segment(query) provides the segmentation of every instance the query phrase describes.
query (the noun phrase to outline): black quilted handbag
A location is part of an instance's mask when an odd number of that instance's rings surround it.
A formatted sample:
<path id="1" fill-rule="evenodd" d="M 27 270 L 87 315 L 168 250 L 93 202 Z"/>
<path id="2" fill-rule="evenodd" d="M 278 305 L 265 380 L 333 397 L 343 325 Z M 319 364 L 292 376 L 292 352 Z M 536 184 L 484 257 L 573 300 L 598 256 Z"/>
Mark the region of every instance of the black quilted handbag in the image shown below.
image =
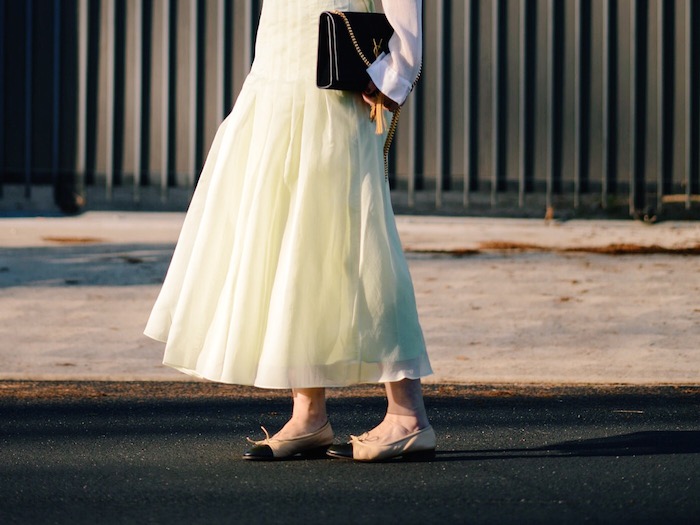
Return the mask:
<path id="1" fill-rule="evenodd" d="M 394 31 L 384 14 L 378 13 L 327 11 L 320 15 L 317 72 L 317 84 L 318 88 L 353 91 L 364 91 L 370 80 L 366 70 L 381 52 L 388 52 L 388 43 Z"/>

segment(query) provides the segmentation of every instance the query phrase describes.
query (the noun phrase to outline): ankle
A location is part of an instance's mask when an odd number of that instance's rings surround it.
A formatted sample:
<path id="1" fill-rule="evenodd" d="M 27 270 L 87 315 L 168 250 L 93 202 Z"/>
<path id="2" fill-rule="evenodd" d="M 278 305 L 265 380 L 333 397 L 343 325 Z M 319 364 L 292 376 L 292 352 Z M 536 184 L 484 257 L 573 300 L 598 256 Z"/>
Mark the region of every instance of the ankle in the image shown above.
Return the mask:
<path id="1" fill-rule="evenodd" d="M 402 427 L 406 432 L 411 433 L 429 427 L 429 422 L 425 413 L 422 418 L 420 414 L 405 414 L 401 413 L 399 414 L 387 412 L 384 419 L 384 423 Z"/>
<path id="2" fill-rule="evenodd" d="M 311 419 L 299 417 L 292 417 L 273 437 L 277 439 L 290 439 L 315 433 L 325 426 L 328 420 L 326 419 Z"/>
<path id="3" fill-rule="evenodd" d="M 322 427 L 328 420 L 327 413 L 312 413 L 306 412 L 304 413 L 293 413 L 293 414 L 289 421 L 293 424 L 310 429 L 317 429 Z"/>
<path id="4" fill-rule="evenodd" d="M 401 381 L 386 383 L 387 403 L 387 414 L 405 417 L 407 422 L 411 418 L 415 418 L 420 428 L 426 428 L 429 424 L 422 394 L 422 388 L 420 380 L 405 379 Z"/>
<path id="5" fill-rule="evenodd" d="M 319 405 L 315 403 L 298 402 L 295 400 L 292 412 L 291 420 L 312 425 L 322 426 L 328 419 L 325 403 Z"/>
<path id="6" fill-rule="evenodd" d="M 292 420 L 298 422 L 309 425 L 315 425 L 322 426 L 328 420 L 326 406 L 325 393 L 325 389 L 305 389 L 294 391 L 293 401 Z"/>

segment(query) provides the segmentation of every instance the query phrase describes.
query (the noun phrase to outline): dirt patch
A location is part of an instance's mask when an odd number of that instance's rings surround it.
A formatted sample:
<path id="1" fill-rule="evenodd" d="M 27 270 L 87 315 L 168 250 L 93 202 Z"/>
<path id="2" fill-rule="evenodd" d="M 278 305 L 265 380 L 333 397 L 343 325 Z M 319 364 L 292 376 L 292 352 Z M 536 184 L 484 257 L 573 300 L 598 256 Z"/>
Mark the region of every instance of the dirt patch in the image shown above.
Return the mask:
<path id="1" fill-rule="evenodd" d="M 408 253 L 426 255 L 447 255 L 455 257 L 464 257 L 478 255 L 483 252 L 477 249 L 455 248 L 457 249 L 424 249 L 407 246 L 408 247 L 404 247 L 404 252 Z"/>
<path id="2" fill-rule="evenodd" d="M 129 382 L 103 381 L 0 381 L 0 400 L 21 403 L 44 402 L 74 402 L 115 399 L 139 401 L 178 401 L 212 399 L 262 399 L 277 400 L 290 398 L 290 390 L 268 390 L 251 387 L 196 381 L 149 381 Z M 566 396 L 602 396 L 630 394 L 700 396 L 700 386 L 668 386 L 598 385 L 494 384 L 459 385 L 455 384 L 424 384 L 423 389 L 426 398 L 499 398 L 532 397 L 543 398 Z M 348 387 L 327 389 L 328 398 L 384 398 L 383 385 L 359 385 Z"/>
<path id="3" fill-rule="evenodd" d="M 681 247 L 665 247 L 657 245 L 641 245 L 629 243 L 616 243 L 603 246 L 591 246 L 569 247 L 564 248 L 506 241 L 488 241 L 479 243 L 478 249 L 459 248 L 453 249 L 425 249 L 406 247 L 404 252 L 417 254 L 438 255 L 448 255 L 456 257 L 472 256 L 485 252 L 533 252 L 566 253 L 576 253 L 597 254 L 618 256 L 627 255 L 652 255 L 656 254 L 667 255 L 700 255 L 700 243 L 691 246 Z"/>
<path id="4" fill-rule="evenodd" d="M 65 236 L 67 237 L 59 236 L 45 236 L 41 239 L 47 242 L 51 242 L 59 244 L 89 244 L 102 243 L 106 241 L 100 238 L 92 237 L 75 237 Z"/>
<path id="5" fill-rule="evenodd" d="M 645 246 L 633 244 L 610 244 L 610 245 L 598 247 L 589 247 L 571 248 L 563 249 L 564 252 L 576 252 L 600 254 L 613 255 L 640 255 L 653 254 L 676 255 L 700 255 L 700 244 L 688 247 L 669 248 L 656 245 Z"/>
<path id="6" fill-rule="evenodd" d="M 553 249 L 538 245 L 533 244 L 504 241 L 487 241 L 479 244 L 480 250 L 491 251 L 553 251 Z"/>

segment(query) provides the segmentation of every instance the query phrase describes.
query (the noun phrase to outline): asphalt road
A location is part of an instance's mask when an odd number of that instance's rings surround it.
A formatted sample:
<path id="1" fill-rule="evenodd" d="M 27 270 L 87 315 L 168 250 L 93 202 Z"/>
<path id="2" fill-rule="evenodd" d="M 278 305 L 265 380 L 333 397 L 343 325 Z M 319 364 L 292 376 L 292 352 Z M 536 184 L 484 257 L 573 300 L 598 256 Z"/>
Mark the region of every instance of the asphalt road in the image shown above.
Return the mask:
<path id="1" fill-rule="evenodd" d="M 296 460 L 258 464 L 240 459 L 246 436 L 261 437 L 260 423 L 274 431 L 284 420 L 290 405 L 286 394 L 203 383 L 0 382 L 0 523 L 208 523 L 405 523 L 697 523 L 700 509 L 700 387 L 619 387 L 573 388 L 430 386 L 426 388 L 427 405 L 439 439 L 437 460 L 425 463 L 358 464 L 340 460 Z M 380 417 L 385 404 L 377 387 L 334 390 L 328 403 L 338 439 L 370 428 Z"/>

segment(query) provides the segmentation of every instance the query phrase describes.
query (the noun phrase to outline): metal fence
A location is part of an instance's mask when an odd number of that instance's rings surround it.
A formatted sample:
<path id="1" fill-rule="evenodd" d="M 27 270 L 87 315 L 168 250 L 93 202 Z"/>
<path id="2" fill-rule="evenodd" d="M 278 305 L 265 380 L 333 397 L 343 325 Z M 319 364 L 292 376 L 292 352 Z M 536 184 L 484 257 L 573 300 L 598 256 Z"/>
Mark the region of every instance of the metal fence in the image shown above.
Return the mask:
<path id="1" fill-rule="evenodd" d="M 693 203 L 700 201 L 700 0 L 425 0 L 425 75 L 406 107 L 391 160 L 391 180 L 396 203 L 402 209 L 462 212 L 506 209 L 610 209 L 622 206 L 633 215 L 668 206 L 694 210 Z M 102 206 L 181 207 L 190 195 L 215 130 L 232 105 L 253 59 L 255 28 L 263 0 L 0 0 L 0 204 L 19 192 L 28 201 L 40 186 L 52 188 L 58 205 L 67 210 Z"/>

